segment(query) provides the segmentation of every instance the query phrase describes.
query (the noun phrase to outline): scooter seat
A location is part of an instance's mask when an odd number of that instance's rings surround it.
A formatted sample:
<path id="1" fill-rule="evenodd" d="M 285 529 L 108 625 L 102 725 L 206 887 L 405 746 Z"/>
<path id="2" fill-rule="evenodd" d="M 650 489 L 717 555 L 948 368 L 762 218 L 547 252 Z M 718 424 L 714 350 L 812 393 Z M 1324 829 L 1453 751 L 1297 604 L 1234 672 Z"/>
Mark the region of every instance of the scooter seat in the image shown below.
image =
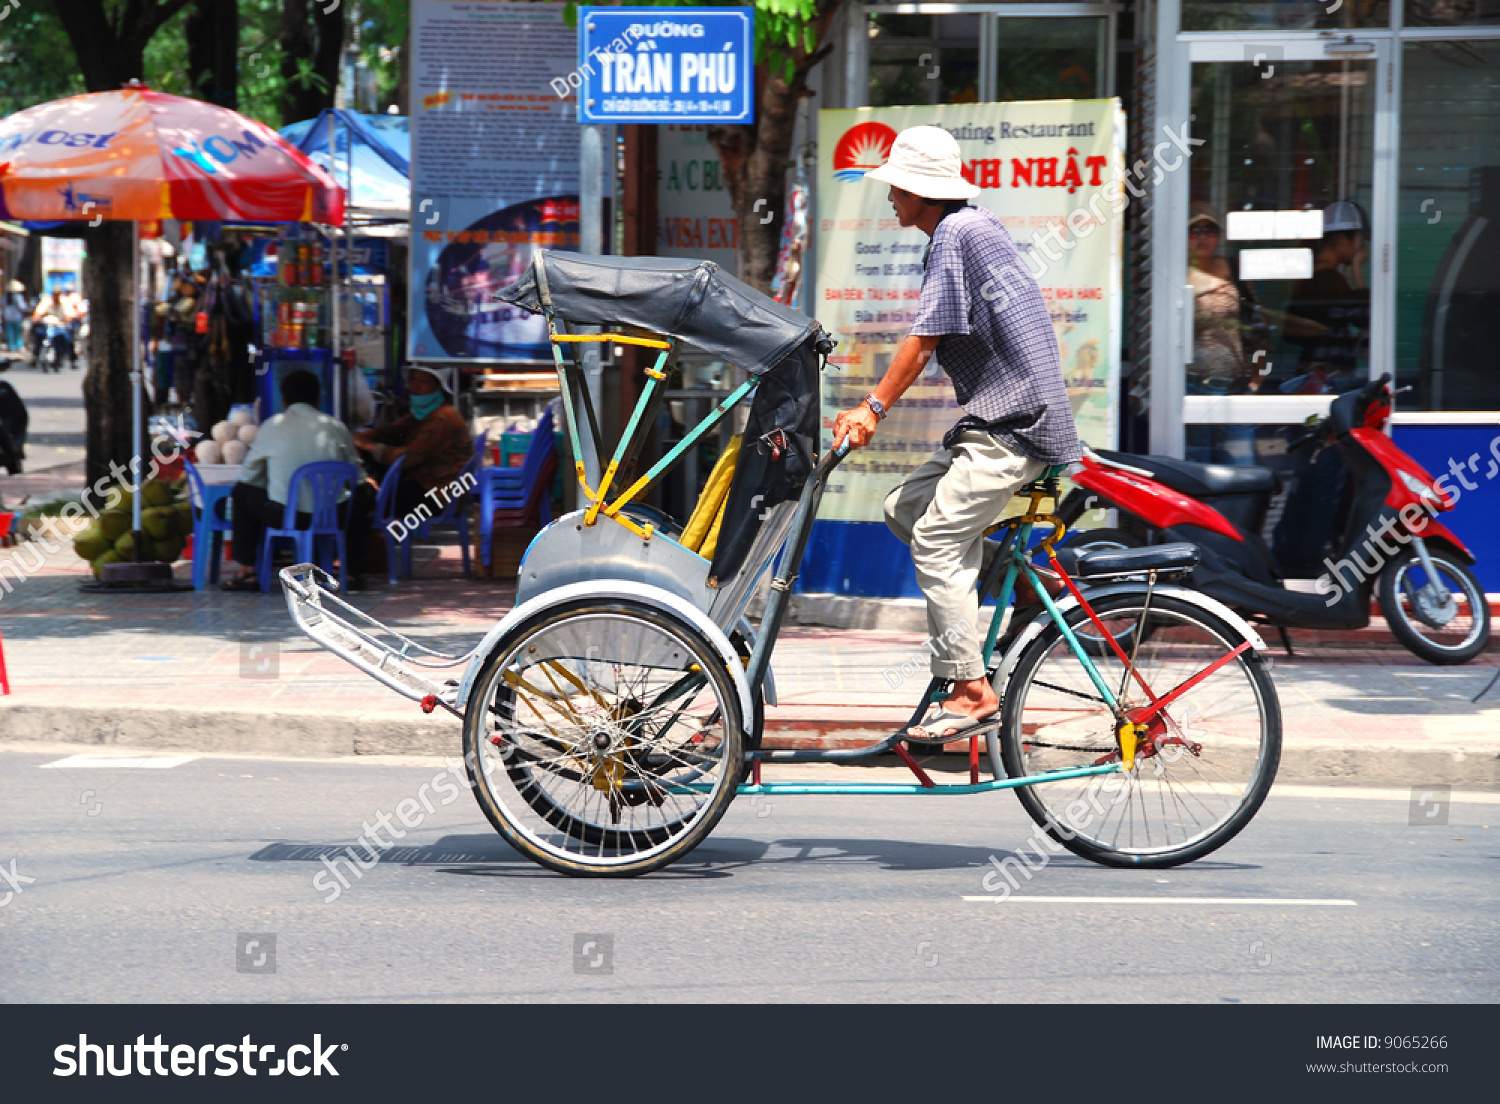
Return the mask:
<path id="1" fill-rule="evenodd" d="M 1100 458 L 1151 472 L 1155 480 L 1183 494 L 1193 497 L 1274 492 L 1278 489 L 1279 481 L 1274 471 L 1263 467 L 1196 463 L 1157 455 L 1140 455 L 1100 450 L 1096 450 Z"/>
<path id="2" fill-rule="evenodd" d="M 1138 574 L 1153 571 L 1172 574 L 1180 574 L 1190 570 L 1199 562 L 1199 552 L 1195 545 L 1185 542 L 1171 543 L 1132 549 L 1091 551 L 1077 555 L 1072 566 L 1073 573 L 1084 578 Z"/>

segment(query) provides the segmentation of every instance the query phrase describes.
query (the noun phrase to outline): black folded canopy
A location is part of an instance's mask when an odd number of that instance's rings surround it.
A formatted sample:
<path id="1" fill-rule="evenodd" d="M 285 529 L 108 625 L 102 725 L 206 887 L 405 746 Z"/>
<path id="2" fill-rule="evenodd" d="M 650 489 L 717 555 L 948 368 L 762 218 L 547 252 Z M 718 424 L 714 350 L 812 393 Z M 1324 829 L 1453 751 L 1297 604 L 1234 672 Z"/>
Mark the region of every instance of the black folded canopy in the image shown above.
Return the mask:
<path id="1" fill-rule="evenodd" d="M 541 251 L 535 262 L 543 266 L 555 317 L 572 325 L 626 326 L 677 339 L 711 356 L 731 362 L 758 376 L 771 370 L 821 327 L 816 321 L 781 304 L 726 273 L 712 261 L 656 257 L 612 257 Z M 501 299 L 534 314 L 543 312 L 535 265 L 527 274 L 498 293 Z"/>

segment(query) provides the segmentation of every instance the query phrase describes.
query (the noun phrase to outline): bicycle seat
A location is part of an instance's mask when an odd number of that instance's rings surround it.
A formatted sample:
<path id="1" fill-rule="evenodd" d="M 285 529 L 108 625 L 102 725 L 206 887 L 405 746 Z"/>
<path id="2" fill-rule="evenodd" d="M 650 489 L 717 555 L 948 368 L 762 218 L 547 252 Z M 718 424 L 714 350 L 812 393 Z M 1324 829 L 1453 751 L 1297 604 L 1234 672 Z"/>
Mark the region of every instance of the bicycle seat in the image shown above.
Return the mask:
<path id="1" fill-rule="evenodd" d="M 1264 467 L 1197 463 L 1164 456 L 1130 454 L 1104 450 L 1095 450 L 1102 459 L 1149 471 L 1155 480 L 1183 494 L 1195 497 L 1266 492 L 1275 492 L 1279 487 L 1279 479 L 1272 470 Z"/>
<path id="2" fill-rule="evenodd" d="M 1073 564 L 1064 563 L 1064 567 L 1079 577 L 1091 578 L 1137 574 L 1155 570 L 1164 574 L 1177 575 L 1189 571 L 1198 563 L 1199 554 L 1196 546 L 1185 541 L 1132 549 L 1116 550 L 1100 550 L 1073 555 Z M 1058 549 L 1060 562 L 1066 549 Z"/>

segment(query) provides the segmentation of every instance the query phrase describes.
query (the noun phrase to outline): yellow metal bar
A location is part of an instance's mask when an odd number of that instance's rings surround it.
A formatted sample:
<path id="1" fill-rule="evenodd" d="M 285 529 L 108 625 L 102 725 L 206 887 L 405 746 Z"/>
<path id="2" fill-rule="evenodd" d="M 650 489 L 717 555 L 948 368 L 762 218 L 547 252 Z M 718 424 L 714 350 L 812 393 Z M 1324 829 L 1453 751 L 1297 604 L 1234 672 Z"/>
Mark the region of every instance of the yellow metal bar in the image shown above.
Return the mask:
<path id="1" fill-rule="evenodd" d="M 626 515 L 612 515 L 605 513 L 612 520 L 620 524 L 646 541 L 651 539 L 654 529 L 654 525 L 650 523 L 645 524 L 644 527 L 636 523 Z"/>
<path id="2" fill-rule="evenodd" d="M 597 493 L 586 512 L 584 525 L 590 526 L 594 525 L 601 506 L 607 493 L 618 466 L 618 460 L 611 460 L 603 477 Z"/>
<path id="3" fill-rule="evenodd" d="M 614 333 L 603 333 L 599 334 L 553 334 L 551 340 L 555 342 L 587 343 L 594 342 L 611 342 L 664 350 L 671 348 L 670 342 L 659 339 L 638 337 Z"/>

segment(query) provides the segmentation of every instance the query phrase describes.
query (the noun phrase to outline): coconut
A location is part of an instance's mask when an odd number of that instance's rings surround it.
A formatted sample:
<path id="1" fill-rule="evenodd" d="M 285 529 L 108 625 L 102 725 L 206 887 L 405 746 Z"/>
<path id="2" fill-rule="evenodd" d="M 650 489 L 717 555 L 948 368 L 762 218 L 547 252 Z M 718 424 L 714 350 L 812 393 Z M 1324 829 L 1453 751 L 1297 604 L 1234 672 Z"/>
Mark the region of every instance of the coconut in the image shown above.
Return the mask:
<path id="1" fill-rule="evenodd" d="M 142 523 L 145 531 L 154 539 L 171 539 L 176 533 L 176 512 L 171 506 L 159 506 L 144 511 Z"/>
<path id="2" fill-rule="evenodd" d="M 100 514 L 97 525 L 106 541 L 112 544 L 123 534 L 129 531 L 132 521 L 131 514 L 124 510 L 118 509 L 109 509 Z"/>
<path id="3" fill-rule="evenodd" d="M 214 465 L 222 463 L 221 447 L 216 441 L 205 439 L 198 442 L 194 449 L 197 463 L 207 465 Z"/>
<path id="4" fill-rule="evenodd" d="M 238 431 L 238 440 L 248 446 L 254 443 L 259 428 L 252 424 L 241 425 Z"/>
<path id="5" fill-rule="evenodd" d="M 135 538 L 133 532 L 126 532 L 116 540 L 113 550 L 121 561 L 131 562 L 135 560 Z M 143 554 L 148 551 L 143 545 L 142 550 Z"/>
<path id="6" fill-rule="evenodd" d="M 75 552 L 84 559 L 91 561 L 111 546 L 96 524 L 75 537 L 74 546 Z"/>
<path id="7" fill-rule="evenodd" d="M 148 507 L 161 507 L 168 506 L 174 499 L 173 491 L 168 484 L 160 480 L 151 480 L 142 487 L 143 504 Z"/>
<path id="8" fill-rule="evenodd" d="M 106 493 L 104 510 L 109 511 L 114 510 L 127 512 L 131 511 L 133 500 L 133 491 L 131 487 L 122 485 L 112 486 Z"/>
<path id="9" fill-rule="evenodd" d="M 238 465 L 242 463 L 249 447 L 239 440 L 231 440 L 221 444 L 222 456 L 224 464 L 233 465 Z"/>
<path id="10" fill-rule="evenodd" d="M 242 427 L 253 423 L 253 417 L 251 411 L 244 409 L 236 409 L 231 411 L 228 421 L 234 426 L 238 427 Z"/>
<path id="11" fill-rule="evenodd" d="M 237 427 L 226 420 L 219 422 L 212 427 L 211 435 L 212 439 L 222 445 L 224 443 L 234 439 L 237 433 Z"/>
<path id="12" fill-rule="evenodd" d="M 101 579 L 104 566 L 110 563 L 119 562 L 119 556 L 112 550 L 106 550 L 93 560 L 91 566 L 92 573 L 96 579 Z"/>
<path id="13" fill-rule="evenodd" d="M 154 558 L 160 561 L 170 563 L 174 562 L 180 558 L 186 543 L 182 537 L 174 535 L 163 540 L 153 540 Z"/>

